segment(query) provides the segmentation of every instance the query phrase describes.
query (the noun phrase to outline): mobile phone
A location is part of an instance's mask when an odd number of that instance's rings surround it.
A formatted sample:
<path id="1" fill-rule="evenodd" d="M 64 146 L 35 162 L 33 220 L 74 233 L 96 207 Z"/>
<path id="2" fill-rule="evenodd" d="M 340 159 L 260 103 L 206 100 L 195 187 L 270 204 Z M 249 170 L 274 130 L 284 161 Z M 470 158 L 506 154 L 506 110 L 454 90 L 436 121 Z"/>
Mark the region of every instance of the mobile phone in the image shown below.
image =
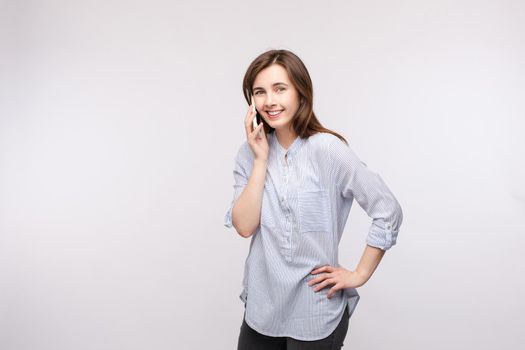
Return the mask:
<path id="1" fill-rule="evenodd" d="M 256 116 L 255 117 L 253 120 L 253 127 L 252 132 L 258 126 L 260 122 L 260 118 L 259 114 L 256 110 L 255 107 L 253 99 L 253 95 L 252 94 L 251 100 L 251 104 L 254 111 L 256 111 Z"/>

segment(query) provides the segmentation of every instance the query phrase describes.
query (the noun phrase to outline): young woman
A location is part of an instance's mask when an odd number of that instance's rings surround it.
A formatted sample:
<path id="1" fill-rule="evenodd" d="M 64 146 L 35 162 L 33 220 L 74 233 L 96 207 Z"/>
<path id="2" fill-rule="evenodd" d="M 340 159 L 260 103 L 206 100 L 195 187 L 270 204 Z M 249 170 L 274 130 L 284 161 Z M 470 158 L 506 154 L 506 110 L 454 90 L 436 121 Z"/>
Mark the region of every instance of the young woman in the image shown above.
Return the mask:
<path id="1" fill-rule="evenodd" d="M 225 216 L 225 226 L 234 228 L 243 238 L 251 237 L 249 253 L 246 258 L 242 292 L 239 296 L 245 306 L 244 317 L 239 336 L 238 349 L 340 349 L 347 334 L 349 320 L 360 298 L 356 289 L 367 282 L 375 270 L 385 251 L 394 245 L 403 216 L 400 205 L 380 176 L 359 159 L 342 136 L 322 126 L 313 111 L 313 89 L 309 73 L 300 58 L 288 50 L 271 50 L 260 55 L 248 67 L 243 83 L 244 96 L 250 105 L 244 121 L 247 141 L 242 144 L 235 158 L 233 174 L 235 182 L 233 199 Z M 338 246 L 354 198 L 372 219 L 363 254 L 355 270 L 349 270 L 338 265 Z M 261 121 L 254 130 L 252 123 L 257 114 Z"/>

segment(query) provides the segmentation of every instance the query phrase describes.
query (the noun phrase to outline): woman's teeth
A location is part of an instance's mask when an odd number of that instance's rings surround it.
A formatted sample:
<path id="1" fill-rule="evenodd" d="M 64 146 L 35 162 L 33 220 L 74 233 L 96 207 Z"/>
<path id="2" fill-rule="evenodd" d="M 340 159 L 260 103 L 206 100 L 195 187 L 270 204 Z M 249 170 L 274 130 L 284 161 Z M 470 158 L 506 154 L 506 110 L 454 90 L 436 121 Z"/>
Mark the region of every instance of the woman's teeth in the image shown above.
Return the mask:
<path id="1" fill-rule="evenodd" d="M 268 114 L 272 117 L 277 117 L 282 111 L 282 110 L 280 111 L 274 111 L 270 112 L 269 110 Z"/>

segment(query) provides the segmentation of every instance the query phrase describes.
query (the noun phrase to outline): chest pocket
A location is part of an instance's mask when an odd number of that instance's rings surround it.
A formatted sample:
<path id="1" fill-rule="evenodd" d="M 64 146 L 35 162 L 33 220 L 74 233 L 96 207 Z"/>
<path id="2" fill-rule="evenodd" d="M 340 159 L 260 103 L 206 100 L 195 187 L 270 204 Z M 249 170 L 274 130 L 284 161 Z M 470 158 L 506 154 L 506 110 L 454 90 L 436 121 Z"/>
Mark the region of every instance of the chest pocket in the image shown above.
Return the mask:
<path id="1" fill-rule="evenodd" d="M 299 232 L 331 232 L 331 215 L 329 197 L 327 191 L 314 188 L 301 191 L 298 193 L 299 225 Z"/>

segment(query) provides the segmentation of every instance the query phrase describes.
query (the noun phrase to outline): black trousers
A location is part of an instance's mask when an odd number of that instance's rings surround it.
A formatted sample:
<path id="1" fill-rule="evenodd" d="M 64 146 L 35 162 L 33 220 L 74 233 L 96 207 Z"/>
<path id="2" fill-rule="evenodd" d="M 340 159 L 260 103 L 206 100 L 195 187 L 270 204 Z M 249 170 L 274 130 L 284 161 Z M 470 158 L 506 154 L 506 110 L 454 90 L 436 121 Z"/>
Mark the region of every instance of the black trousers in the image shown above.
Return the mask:
<path id="1" fill-rule="evenodd" d="M 349 323 L 349 318 L 348 307 L 346 307 L 342 318 L 336 329 L 327 337 L 319 340 L 311 341 L 305 341 L 299 340 L 289 337 L 273 337 L 261 334 L 249 327 L 243 317 L 243 322 L 240 331 L 237 350 L 286 350 L 339 350 L 344 344 L 343 342 L 347 334 Z"/>

